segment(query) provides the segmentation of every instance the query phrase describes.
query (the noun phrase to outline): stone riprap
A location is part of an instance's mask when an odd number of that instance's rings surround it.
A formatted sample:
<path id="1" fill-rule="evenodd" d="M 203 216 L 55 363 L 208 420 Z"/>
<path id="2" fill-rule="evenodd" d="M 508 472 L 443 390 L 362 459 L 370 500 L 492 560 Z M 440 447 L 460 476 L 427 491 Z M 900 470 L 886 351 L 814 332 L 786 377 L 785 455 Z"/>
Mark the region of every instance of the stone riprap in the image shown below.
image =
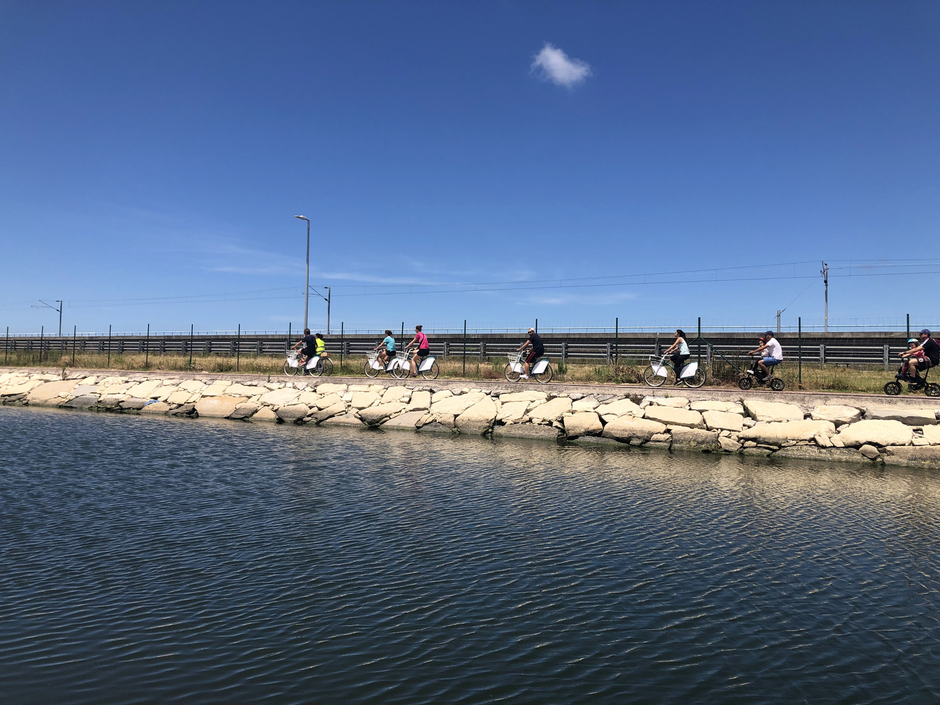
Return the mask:
<path id="1" fill-rule="evenodd" d="M 381 383 L 347 384 L 320 380 L 288 381 L 160 376 L 132 373 L 125 374 L 74 372 L 65 375 L 33 371 L 0 371 L 0 404 L 184 417 L 222 418 L 243 421 L 390 429 L 429 433 L 446 433 L 566 441 L 575 443 L 768 456 L 799 459 L 868 462 L 940 468 L 940 404 L 926 398 L 919 406 L 881 407 L 874 396 L 870 405 L 816 405 L 809 407 L 745 396 L 732 400 L 713 400 L 637 394 L 612 387 L 586 394 L 573 391 L 547 391 L 490 384 L 488 388 L 462 387 L 453 381 L 409 384 Z"/>

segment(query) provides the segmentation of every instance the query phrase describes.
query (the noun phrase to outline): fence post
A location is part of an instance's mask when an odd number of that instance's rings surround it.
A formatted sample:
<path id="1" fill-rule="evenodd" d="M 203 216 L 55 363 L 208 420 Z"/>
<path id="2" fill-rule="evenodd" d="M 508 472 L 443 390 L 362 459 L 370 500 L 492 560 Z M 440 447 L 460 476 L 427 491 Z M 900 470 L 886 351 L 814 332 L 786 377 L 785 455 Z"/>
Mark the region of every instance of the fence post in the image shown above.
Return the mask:
<path id="1" fill-rule="evenodd" d="M 701 364 L 701 317 L 698 317 L 697 343 L 697 362 L 700 368 Z"/>
<path id="2" fill-rule="evenodd" d="M 619 365 L 619 317 L 615 317 L 615 353 L 614 355 L 615 365 Z"/>
<path id="3" fill-rule="evenodd" d="M 4 363 L 6 366 L 8 357 L 9 335 L 9 325 L 6 328 L 6 333 L 4 353 Z"/>
<path id="4" fill-rule="evenodd" d="M 465 377 L 466 373 L 466 358 L 467 336 L 467 322 L 465 318 L 464 322 L 463 339 L 463 371 L 462 373 Z"/>
<path id="5" fill-rule="evenodd" d="M 563 365 L 566 364 L 567 352 L 567 342 L 561 342 L 561 361 Z"/>
<path id="6" fill-rule="evenodd" d="M 885 344 L 883 347 L 883 367 L 886 372 L 889 370 L 889 345 Z"/>
<path id="7" fill-rule="evenodd" d="M 825 344 L 821 343 L 819 346 L 819 358 L 820 364 L 826 364 L 826 359 Z"/>
<path id="8" fill-rule="evenodd" d="M 150 325 L 148 322 L 147 327 L 147 332 L 145 352 L 145 370 L 149 365 L 149 343 Z"/>
<path id="9" fill-rule="evenodd" d="M 448 352 L 448 342 L 444 340 L 443 345 L 442 360 L 446 360 Z"/>
<path id="10" fill-rule="evenodd" d="M 480 347 L 480 359 L 481 363 L 483 362 L 486 356 L 486 344 L 481 338 Z"/>
<path id="11" fill-rule="evenodd" d="M 801 317 L 798 317 L 798 386 L 802 389 L 802 342 L 801 321 Z"/>
<path id="12" fill-rule="evenodd" d="M 289 322 L 289 326 L 285 348 L 285 356 L 289 352 L 292 328 L 292 324 L 293 323 Z"/>
<path id="13" fill-rule="evenodd" d="M 344 365 L 344 360 L 346 352 L 346 346 L 344 336 L 344 322 L 341 321 L 341 348 L 340 355 L 341 361 L 340 366 L 342 371 Z"/>
<path id="14" fill-rule="evenodd" d="M 911 335 L 910 334 L 910 317 L 909 313 L 907 314 L 906 315 L 906 339 L 910 339 Z"/>
<path id="15" fill-rule="evenodd" d="M 42 361 L 44 345 L 44 326 L 41 326 L 41 331 L 39 349 L 39 364 L 41 365 Z"/>
<path id="16" fill-rule="evenodd" d="M 239 372 L 240 368 L 240 322 L 238 325 L 238 329 L 236 343 L 236 372 Z"/>
<path id="17" fill-rule="evenodd" d="M 112 327 L 109 323 L 108 345 L 107 360 L 107 368 L 110 368 L 111 344 L 111 337 Z"/>
<path id="18" fill-rule="evenodd" d="M 191 323 L 191 334 L 189 348 L 189 366 L 191 369 L 193 365 L 192 363 L 193 355 L 194 339 L 193 341 L 194 335 L 194 324 Z"/>
<path id="19" fill-rule="evenodd" d="M 606 359 L 606 364 L 610 366 L 612 354 L 612 346 L 609 341 L 606 345 L 606 351 L 605 355 Z"/>

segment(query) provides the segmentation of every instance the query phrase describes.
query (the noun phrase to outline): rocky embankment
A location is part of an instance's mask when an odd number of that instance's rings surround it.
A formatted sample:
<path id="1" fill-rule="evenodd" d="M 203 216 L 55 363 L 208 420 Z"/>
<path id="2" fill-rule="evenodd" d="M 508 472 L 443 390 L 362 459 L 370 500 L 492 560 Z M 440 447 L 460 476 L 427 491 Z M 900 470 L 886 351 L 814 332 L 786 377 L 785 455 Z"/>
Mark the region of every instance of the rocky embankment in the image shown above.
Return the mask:
<path id="1" fill-rule="evenodd" d="M 73 372 L 66 377 L 44 372 L 14 370 L 0 373 L 0 404 L 177 416 L 224 418 L 243 421 L 371 427 L 426 433 L 455 433 L 653 448 L 838 461 L 856 461 L 940 468 L 940 429 L 937 412 L 924 398 L 922 408 L 895 406 L 878 409 L 876 396 L 870 404 L 805 406 L 741 395 L 737 400 L 714 400 L 632 394 L 611 387 L 579 391 L 511 390 L 504 384 L 486 387 L 445 382 L 346 384 L 319 379 L 299 381 L 156 376 L 130 372 L 122 376 Z"/>

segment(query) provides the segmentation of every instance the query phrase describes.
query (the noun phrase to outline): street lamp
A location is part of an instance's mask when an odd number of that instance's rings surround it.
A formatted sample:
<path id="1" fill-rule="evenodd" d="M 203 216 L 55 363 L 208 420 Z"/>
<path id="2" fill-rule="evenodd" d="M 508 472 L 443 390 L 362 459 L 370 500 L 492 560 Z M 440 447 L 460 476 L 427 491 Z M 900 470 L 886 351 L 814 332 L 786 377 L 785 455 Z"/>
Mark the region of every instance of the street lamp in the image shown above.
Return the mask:
<path id="1" fill-rule="evenodd" d="M 306 256 L 306 269 L 305 292 L 304 327 L 305 331 L 308 327 L 308 313 L 309 291 L 309 257 L 310 235 L 310 220 L 302 215 L 296 215 L 295 218 L 303 220 L 307 222 L 307 233 Z"/>

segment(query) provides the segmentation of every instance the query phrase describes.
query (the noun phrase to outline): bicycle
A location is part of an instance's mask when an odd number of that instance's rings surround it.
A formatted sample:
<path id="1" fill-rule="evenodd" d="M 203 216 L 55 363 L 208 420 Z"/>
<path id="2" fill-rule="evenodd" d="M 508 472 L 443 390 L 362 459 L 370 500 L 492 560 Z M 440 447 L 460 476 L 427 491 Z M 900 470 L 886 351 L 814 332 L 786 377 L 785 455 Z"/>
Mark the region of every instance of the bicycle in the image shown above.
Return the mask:
<path id="1" fill-rule="evenodd" d="M 926 396 L 931 397 L 940 397 L 940 384 L 927 382 L 927 378 L 931 369 L 929 366 L 925 371 L 923 375 L 916 380 L 906 376 L 902 376 L 901 369 L 903 369 L 903 364 L 898 370 L 895 381 L 890 381 L 884 385 L 883 390 L 886 395 L 895 396 L 901 394 L 902 389 L 901 382 L 908 384 L 908 392 L 915 392 L 923 390 Z"/>
<path id="2" fill-rule="evenodd" d="M 370 378 L 376 378 L 380 373 L 384 371 L 394 378 L 401 379 L 410 376 L 410 364 L 405 352 L 400 352 L 384 366 L 379 360 L 379 352 L 373 351 L 367 358 L 364 369 L 365 375 Z"/>
<path id="3" fill-rule="evenodd" d="M 299 375 L 328 376 L 332 375 L 333 369 L 333 362 L 329 357 L 323 358 L 317 356 L 309 358 L 303 367 L 300 366 L 299 355 L 299 351 L 293 350 L 288 353 L 284 365 L 284 373 L 290 376 Z"/>
<path id="4" fill-rule="evenodd" d="M 643 377 L 646 384 L 652 387 L 660 387 L 667 381 L 670 370 L 680 385 L 681 384 L 694 389 L 703 386 L 707 377 L 706 373 L 697 362 L 690 361 L 686 363 L 678 374 L 668 356 L 664 355 L 653 355 L 649 357 L 649 366 L 644 370 Z"/>
<path id="5" fill-rule="evenodd" d="M 417 371 L 423 378 L 432 380 L 438 378 L 440 370 L 435 357 L 429 355 L 423 358 L 418 357 Z M 406 376 L 410 375 L 410 358 L 408 358 L 409 362 L 408 370 Z M 407 354 L 407 347 L 404 352 Z"/>
<path id="6" fill-rule="evenodd" d="M 738 379 L 738 386 L 741 390 L 746 391 L 751 389 L 755 383 L 759 385 L 767 385 L 772 391 L 783 391 L 785 387 L 785 381 L 773 375 L 781 363 L 771 366 L 768 373 L 765 375 L 758 365 L 761 358 L 757 356 L 753 356 L 753 361 L 750 368 Z"/>
<path id="7" fill-rule="evenodd" d="M 506 366 L 503 374 L 508 382 L 519 382 L 524 371 L 523 362 L 526 352 L 521 352 L 508 354 L 509 361 Z M 533 362 L 530 371 L 529 376 L 541 384 L 550 382 L 553 377 L 553 370 L 547 357 L 542 357 Z"/>

